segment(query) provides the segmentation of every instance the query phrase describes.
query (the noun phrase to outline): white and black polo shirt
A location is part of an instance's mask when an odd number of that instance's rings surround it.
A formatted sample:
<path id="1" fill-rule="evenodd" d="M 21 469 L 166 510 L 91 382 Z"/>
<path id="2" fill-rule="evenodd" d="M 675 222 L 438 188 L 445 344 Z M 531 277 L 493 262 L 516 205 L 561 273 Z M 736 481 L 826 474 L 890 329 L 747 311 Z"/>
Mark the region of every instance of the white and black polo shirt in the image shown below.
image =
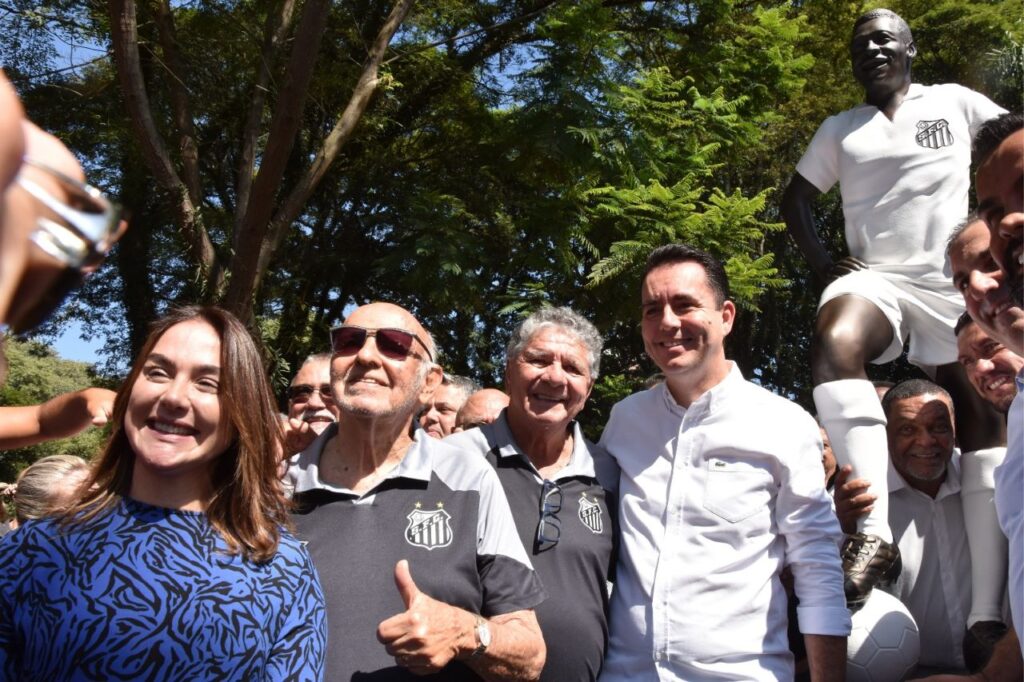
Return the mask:
<path id="1" fill-rule="evenodd" d="M 430 437 L 417 426 L 413 442 L 401 463 L 377 486 L 362 496 L 320 481 L 318 467 L 325 443 L 337 435 L 337 424 L 332 424 L 308 449 L 292 458 L 288 477 L 294 485 L 295 521 L 298 537 L 307 543 L 325 593 L 328 627 L 325 679 L 342 682 L 420 679 L 397 665 L 376 638 L 378 623 L 405 610 L 394 582 L 394 567 L 401 558 L 409 561 L 412 578 L 423 593 L 438 600 L 487 617 L 535 607 L 544 600 L 544 591 L 517 536 L 504 493 L 492 468 L 473 455 Z M 474 680 L 478 677 L 465 665 L 455 661 L 435 678 L 446 680 Z"/>
<path id="2" fill-rule="evenodd" d="M 545 682 L 571 682 L 597 680 L 607 644 L 608 579 L 615 565 L 613 546 L 615 511 L 608 506 L 612 497 L 599 483 L 591 450 L 598 447 L 585 441 L 577 423 L 573 425 L 574 448 L 569 464 L 557 473 L 554 480 L 561 492 L 561 508 L 556 515 L 560 531 L 558 543 L 537 542 L 544 479 L 515 442 L 504 411 L 494 423 L 449 436 L 442 442 L 482 454 L 495 469 L 507 495 L 520 538 L 543 584 L 548 598 L 535 610 L 547 645 L 547 661 L 540 679 Z"/>

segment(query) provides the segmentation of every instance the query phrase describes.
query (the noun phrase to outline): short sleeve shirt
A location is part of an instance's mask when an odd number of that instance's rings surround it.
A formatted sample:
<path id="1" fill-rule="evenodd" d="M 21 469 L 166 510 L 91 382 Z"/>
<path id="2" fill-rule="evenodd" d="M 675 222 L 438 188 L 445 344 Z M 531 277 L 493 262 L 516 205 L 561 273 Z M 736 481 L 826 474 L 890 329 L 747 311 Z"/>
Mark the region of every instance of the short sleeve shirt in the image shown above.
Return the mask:
<path id="1" fill-rule="evenodd" d="M 828 118 L 819 128 L 795 170 L 823 193 L 828 191 L 837 181 L 840 185 L 849 253 L 875 268 L 911 276 L 947 280 L 952 276 L 945 262 L 945 246 L 951 230 L 966 217 L 970 182 L 971 141 L 980 124 L 1004 111 L 983 95 L 955 84 L 927 86 L 913 83 L 891 122 L 875 105 L 863 104 Z"/>
<path id="2" fill-rule="evenodd" d="M 536 541 L 544 480 L 515 441 L 504 411 L 495 422 L 451 436 L 443 442 L 483 455 L 495 469 L 509 500 L 520 538 L 548 594 L 548 598 L 537 609 L 537 617 L 547 644 L 547 662 L 541 676 L 542 682 L 570 682 L 595 680 L 600 670 L 607 643 L 608 576 L 613 565 L 613 529 L 615 518 L 609 495 L 598 481 L 592 451 L 596 446 L 587 442 L 577 424 L 573 424 L 573 453 L 568 465 L 555 475 L 561 507 L 554 515 L 559 528 L 559 541 L 555 544 Z"/>
<path id="3" fill-rule="evenodd" d="M 437 600 L 488 617 L 536 607 L 544 598 L 544 591 L 519 540 L 505 495 L 494 471 L 483 459 L 430 437 L 417 427 L 413 442 L 402 461 L 382 482 L 363 495 L 321 481 L 318 466 L 326 442 L 338 436 L 338 424 L 332 424 L 310 447 L 292 459 L 289 476 L 294 485 L 296 534 L 306 543 L 322 580 L 327 607 L 328 637 L 325 679 L 334 681 L 415 680 L 421 679 L 396 664 L 375 635 L 381 621 L 406 610 L 394 582 L 394 567 L 402 558 L 409 561 L 412 578 L 423 593 Z M 479 679 L 468 667 L 457 661 L 444 668 L 436 679 L 450 680 Z"/>

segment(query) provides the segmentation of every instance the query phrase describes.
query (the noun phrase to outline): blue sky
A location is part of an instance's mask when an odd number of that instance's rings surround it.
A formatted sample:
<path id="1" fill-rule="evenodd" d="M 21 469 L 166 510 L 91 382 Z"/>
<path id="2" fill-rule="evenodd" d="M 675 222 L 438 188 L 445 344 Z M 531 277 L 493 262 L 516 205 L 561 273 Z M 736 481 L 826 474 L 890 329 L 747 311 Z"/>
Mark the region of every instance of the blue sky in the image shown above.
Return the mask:
<path id="1" fill-rule="evenodd" d="M 94 339 L 90 341 L 83 341 L 80 337 L 82 329 L 79 321 L 74 321 L 67 326 L 53 344 L 59 356 L 65 359 L 79 361 L 94 364 L 99 360 L 98 351 L 102 344 L 101 339 Z"/>

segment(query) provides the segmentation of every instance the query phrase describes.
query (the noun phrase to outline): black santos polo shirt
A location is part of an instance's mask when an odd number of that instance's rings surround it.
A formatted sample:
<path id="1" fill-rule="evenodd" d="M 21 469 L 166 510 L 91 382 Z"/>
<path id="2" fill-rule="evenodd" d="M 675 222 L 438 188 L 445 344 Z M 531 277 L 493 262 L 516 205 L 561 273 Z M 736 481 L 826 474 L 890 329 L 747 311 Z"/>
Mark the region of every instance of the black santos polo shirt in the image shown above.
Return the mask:
<path id="1" fill-rule="evenodd" d="M 540 680 L 546 682 L 595 681 L 600 670 L 607 644 L 608 579 L 614 566 L 613 535 L 614 509 L 609 508 L 610 496 L 599 483 L 591 450 L 598 447 L 585 440 L 577 424 L 573 424 L 574 448 L 569 464 L 555 475 L 554 481 L 561 490 L 561 509 L 556 515 L 560 528 L 560 540 L 554 545 L 536 543 L 543 479 L 515 442 L 503 411 L 496 422 L 450 436 L 442 441 L 484 455 L 497 472 L 509 501 L 520 539 L 542 581 L 547 599 L 535 610 L 547 644 L 547 660 Z"/>
<path id="2" fill-rule="evenodd" d="M 416 428 L 413 442 L 400 464 L 377 486 L 362 496 L 321 482 L 317 468 L 326 442 L 337 435 L 337 424 L 332 424 L 310 447 L 292 459 L 287 477 L 294 486 L 295 520 L 298 537 L 307 543 L 325 593 L 328 627 L 325 679 L 334 682 L 354 682 L 388 680 L 422 680 L 398 666 L 375 636 L 379 622 L 406 610 L 392 577 L 398 560 L 409 559 L 411 575 L 418 588 L 430 597 L 487 617 L 536 607 L 544 598 L 544 592 L 519 540 L 504 493 L 493 469 L 478 457 L 425 435 L 424 430 Z M 479 677 L 460 662 L 453 662 L 431 680 L 475 680 Z"/>

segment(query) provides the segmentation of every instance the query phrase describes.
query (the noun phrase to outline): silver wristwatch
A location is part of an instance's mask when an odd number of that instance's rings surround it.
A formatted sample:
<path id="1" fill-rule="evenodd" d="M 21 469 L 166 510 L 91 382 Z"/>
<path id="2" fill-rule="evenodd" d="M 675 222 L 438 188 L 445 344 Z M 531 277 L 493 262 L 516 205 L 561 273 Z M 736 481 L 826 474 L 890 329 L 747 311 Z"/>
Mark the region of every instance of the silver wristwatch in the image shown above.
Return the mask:
<path id="1" fill-rule="evenodd" d="M 486 651 L 491 642 L 491 636 L 488 621 L 479 615 L 475 615 L 476 623 L 474 628 L 478 644 L 476 648 L 471 654 L 471 658 L 479 656 Z"/>

